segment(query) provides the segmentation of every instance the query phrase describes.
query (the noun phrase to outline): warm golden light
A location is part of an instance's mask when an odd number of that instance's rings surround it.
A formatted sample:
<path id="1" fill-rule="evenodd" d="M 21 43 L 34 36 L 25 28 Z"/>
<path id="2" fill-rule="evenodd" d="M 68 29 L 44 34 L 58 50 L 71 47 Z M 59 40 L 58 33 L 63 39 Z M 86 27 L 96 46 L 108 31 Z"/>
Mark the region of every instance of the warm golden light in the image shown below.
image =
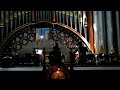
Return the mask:
<path id="1" fill-rule="evenodd" d="M 55 72 L 58 73 L 59 73 L 59 71 Z"/>
<path id="2" fill-rule="evenodd" d="M 57 69 L 60 70 L 60 68 Z"/>

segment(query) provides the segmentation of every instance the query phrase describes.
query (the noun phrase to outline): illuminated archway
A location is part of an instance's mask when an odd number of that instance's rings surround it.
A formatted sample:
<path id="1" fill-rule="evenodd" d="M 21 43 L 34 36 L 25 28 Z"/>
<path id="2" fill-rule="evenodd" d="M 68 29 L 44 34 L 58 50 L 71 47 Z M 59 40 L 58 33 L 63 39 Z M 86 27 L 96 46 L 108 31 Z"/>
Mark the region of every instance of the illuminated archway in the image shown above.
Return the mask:
<path id="1" fill-rule="evenodd" d="M 71 45 L 71 43 L 74 44 L 79 41 L 81 40 L 87 47 L 89 50 L 90 48 L 90 46 L 86 39 L 78 32 L 76 31 L 72 28 L 66 25 L 60 23 L 56 23 L 45 21 L 39 21 L 41 22 L 33 23 L 29 23 L 21 26 L 17 28 L 7 35 L 1 43 L 0 46 L 0 50 L 6 52 L 19 50 L 21 49 L 23 45 L 27 45 L 27 44 L 30 40 L 31 42 L 35 40 L 35 28 L 42 28 L 44 27 L 51 28 L 52 32 L 53 30 L 55 31 L 59 31 L 59 35 L 61 33 L 64 33 L 65 36 L 66 34 L 68 38 L 71 38 L 71 40 L 74 41 L 66 45 Z M 70 48 L 69 46 L 68 48 Z M 60 39 L 59 40 L 60 42 Z"/>

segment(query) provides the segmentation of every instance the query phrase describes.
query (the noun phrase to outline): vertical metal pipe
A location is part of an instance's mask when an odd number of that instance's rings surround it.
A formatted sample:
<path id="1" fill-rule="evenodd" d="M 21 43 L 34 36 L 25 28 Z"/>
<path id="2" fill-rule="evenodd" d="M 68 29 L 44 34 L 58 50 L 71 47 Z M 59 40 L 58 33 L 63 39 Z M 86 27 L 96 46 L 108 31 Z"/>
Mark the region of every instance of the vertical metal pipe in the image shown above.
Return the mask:
<path id="1" fill-rule="evenodd" d="M 13 27 L 13 11 L 10 11 L 10 33 L 13 29 L 12 30 Z"/>
<path id="2" fill-rule="evenodd" d="M 71 26 L 70 21 L 70 11 L 68 11 L 68 26 Z"/>
<path id="3" fill-rule="evenodd" d="M 9 15 L 8 17 L 8 11 L 5 11 L 5 33 L 6 31 L 5 36 L 9 35 L 8 34 L 8 19 Z"/>
<path id="4" fill-rule="evenodd" d="M 87 11 L 88 23 L 89 36 L 90 50 L 91 48 L 92 53 L 94 53 L 94 37 L 93 24 L 93 16 L 92 11 Z"/>
<path id="5" fill-rule="evenodd" d="M 6 15 L 6 11 L 3 11 L 3 17 L 4 29 L 3 36 L 5 39 L 6 35 L 6 24 L 5 22 L 6 18 L 5 20 L 6 16 L 5 13 Z"/>
<path id="6" fill-rule="evenodd" d="M 107 32 L 107 43 L 109 43 L 108 46 L 108 53 L 109 55 L 113 46 L 113 35 L 112 37 L 113 31 L 112 22 L 112 18 L 111 11 L 106 11 L 106 18 Z"/>
<path id="7" fill-rule="evenodd" d="M 76 22 L 77 26 L 77 30 L 79 33 L 79 26 L 78 15 L 78 11 L 76 12 L 77 16 L 77 24 Z"/>
<path id="8" fill-rule="evenodd" d="M 117 40 L 118 44 L 117 42 L 118 46 L 118 56 L 120 56 L 120 42 L 119 37 L 120 39 L 120 17 L 119 16 L 120 12 L 118 11 L 116 11 L 116 22 L 117 34 Z"/>
<path id="9" fill-rule="evenodd" d="M 73 15 L 72 20 L 72 28 L 75 29 L 75 25 L 74 16 L 74 11 L 72 11 Z"/>
<path id="10" fill-rule="evenodd" d="M 4 37 L 3 38 L 4 30 L 4 11 L 1 11 L 1 16 L 0 23 L 0 27 L 1 31 L 0 29 L 1 35 L 1 41 L 2 41 Z"/>

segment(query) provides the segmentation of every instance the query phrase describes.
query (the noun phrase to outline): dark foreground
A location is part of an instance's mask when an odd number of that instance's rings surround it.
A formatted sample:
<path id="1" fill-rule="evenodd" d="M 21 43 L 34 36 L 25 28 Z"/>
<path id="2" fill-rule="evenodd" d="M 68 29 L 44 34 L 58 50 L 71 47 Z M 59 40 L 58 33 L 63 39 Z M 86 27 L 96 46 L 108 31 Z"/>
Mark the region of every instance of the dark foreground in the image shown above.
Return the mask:
<path id="1" fill-rule="evenodd" d="M 120 73 L 119 73 L 120 71 L 118 70 L 73 70 L 75 71 L 70 71 L 71 80 L 70 78 L 70 80 L 84 81 L 85 80 L 89 81 L 90 80 L 94 80 L 98 81 L 105 80 L 118 80 L 120 77 Z M 18 80 L 23 81 L 28 81 L 30 80 L 35 81 L 39 81 L 43 80 L 48 81 L 46 78 L 46 72 L 44 71 L 4 71 L 0 72 L 0 80 L 7 81 L 5 80 L 10 80 L 14 81 Z"/>

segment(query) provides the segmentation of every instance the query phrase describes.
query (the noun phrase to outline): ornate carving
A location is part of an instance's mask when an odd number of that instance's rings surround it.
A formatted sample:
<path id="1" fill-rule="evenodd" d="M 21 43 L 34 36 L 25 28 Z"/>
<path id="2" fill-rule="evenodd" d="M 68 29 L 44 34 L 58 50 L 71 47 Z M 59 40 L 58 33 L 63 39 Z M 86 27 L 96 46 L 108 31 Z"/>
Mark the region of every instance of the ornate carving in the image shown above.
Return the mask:
<path id="1" fill-rule="evenodd" d="M 61 44 L 65 44 L 67 47 L 68 48 L 73 48 L 74 49 L 76 45 L 76 43 L 81 39 L 79 37 L 72 32 L 68 30 L 63 27 L 60 27 L 56 25 L 55 28 L 51 28 L 50 31 L 51 38 L 55 41 L 59 41 Z"/>
<path id="2" fill-rule="evenodd" d="M 13 51 L 14 52 L 21 49 L 23 45 L 27 45 L 29 41 L 33 42 L 35 39 L 35 29 L 33 28 L 27 27 L 25 28 L 21 30 L 20 30 L 10 37 L 7 41 L 7 44 L 6 42 L 2 50 L 2 51 L 7 52 L 12 52 Z"/>
<path id="3" fill-rule="evenodd" d="M 84 37 L 73 29 L 62 24 L 49 22 L 39 22 L 37 23 L 33 23 L 21 26 L 11 32 L 4 40 L 0 47 L 1 51 L 4 52 L 16 52 L 16 51 L 21 49 L 24 46 L 22 45 L 27 45 L 30 40 L 31 42 L 35 40 L 35 36 L 36 30 L 35 28 L 40 27 L 38 28 L 42 27 L 40 28 L 46 27 L 50 28 L 50 35 L 51 39 L 56 40 L 54 41 L 58 41 L 62 44 L 65 44 L 68 48 L 72 48 L 74 49 L 76 45 L 77 42 L 80 41 L 84 42 L 87 46 L 89 49 L 89 44 L 84 38 Z"/>

